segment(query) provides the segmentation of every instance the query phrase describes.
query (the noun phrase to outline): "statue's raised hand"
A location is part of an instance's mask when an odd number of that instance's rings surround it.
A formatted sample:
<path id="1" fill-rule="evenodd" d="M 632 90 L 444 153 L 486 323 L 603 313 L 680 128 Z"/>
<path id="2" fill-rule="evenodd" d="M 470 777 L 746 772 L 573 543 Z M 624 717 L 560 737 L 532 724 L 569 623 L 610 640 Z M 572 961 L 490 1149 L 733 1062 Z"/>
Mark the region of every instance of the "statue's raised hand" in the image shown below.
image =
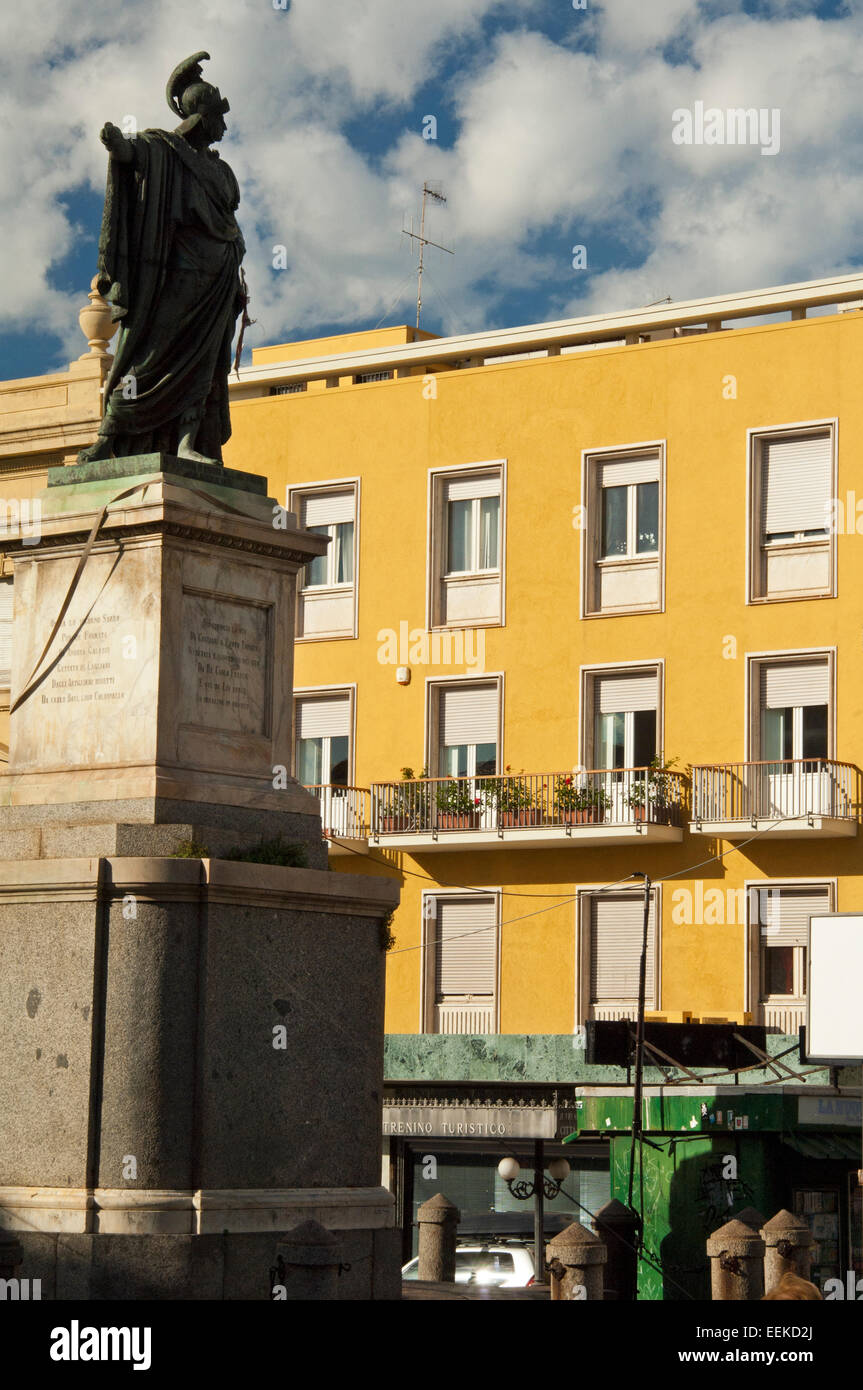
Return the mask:
<path id="1" fill-rule="evenodd" d="M 100 139 L 108 150 L 111 158 L 123 163 L 130 163 L 134 158 L 134 148 L 132 144 L 123 134 L 120 129 L 108 121 L 103 127 L 100 133 Z"/>

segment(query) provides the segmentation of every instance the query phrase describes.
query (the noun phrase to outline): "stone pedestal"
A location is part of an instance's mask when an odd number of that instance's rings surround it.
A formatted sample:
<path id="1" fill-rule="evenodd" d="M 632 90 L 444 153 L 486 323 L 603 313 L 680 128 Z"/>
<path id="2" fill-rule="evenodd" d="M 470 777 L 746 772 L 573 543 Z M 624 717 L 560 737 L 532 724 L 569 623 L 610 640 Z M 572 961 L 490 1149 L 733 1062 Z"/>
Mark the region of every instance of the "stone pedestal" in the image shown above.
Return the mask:
<path id="1" fill-rule="evenodd" d="M 399 895 L 391 879 L 328 873 L 317 802 L 291 778 L 293 621 L 296 571 L 325 543 L 301 531 L 266 497 L 264 480 L 157 456 L 52 471 L 43 500 L 42 542 L 16 552 L 13 686 L 9 773 L 0 783 L 0 1227 L 16 1232 L 24 1251 L 23 1275 L 42 1278 L 43 1298 L 266 1298 L 277 1237 L 310 1218 L 339 1233 L 345 1262 L 356 1272 L 340 1281 L 339 1297 L 398 1297 L 400 1281 L 391 1195 L 380 1184 L 385 922 Z M 225 857 L 274 839 L 291 847 L 297 868 Z M 106 503 L 109 507 L 70 598 L 81 556 Z M 64 605 L 67 609 L 46 652 L 44 646 Z"/>

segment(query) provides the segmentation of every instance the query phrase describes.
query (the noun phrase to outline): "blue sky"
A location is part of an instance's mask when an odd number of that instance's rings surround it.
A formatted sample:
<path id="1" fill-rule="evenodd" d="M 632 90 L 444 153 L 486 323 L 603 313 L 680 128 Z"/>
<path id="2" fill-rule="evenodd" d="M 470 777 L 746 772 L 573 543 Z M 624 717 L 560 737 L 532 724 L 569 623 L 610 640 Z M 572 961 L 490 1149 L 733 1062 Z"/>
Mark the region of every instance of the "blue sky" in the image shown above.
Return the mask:
<path id="1" fill-rule="evenodd" d="M 203 47 L 213 55 L 205 73 L 232 101 L 222 153 L 238 175 L 254 326 L 246 335 L 247 347 L 414 319 L 413 258 L 400 228 L 418 215 L 423 179 L 442 185 L 449 201 L 429 215 L 428 234 L 457 253 L 427 252 L 423 326 L 445 334 L 631 308 L 669 296 L 679 299 L 839 274 L 862 264 L 863 196 L 861 192 L 863 25 L 860 0 L 587 0 L 583 9 L 564 0 L 294 0 L 283 8 L 267 0 L 66 0 L 65 5 L 6 11 L 0 21 L 0 242 L 0 379 L 34 375 L 62 366 L 86 349 L 76 322 L 94 269 L 107 161 L 97 134 L 103 122 L 133 115 L 141 128 L 175 125 L 164 98 L 165 81 L 177 61 Z M 673 113 L 697 104 L 779 112 L 777 153 L 764 156 L 758 144 L 680 145 L 672 141 Z M 572 248 L 587 246 L 587 268 L 573 268 Z M 272 267 L 277 246 L 287 247 L 288 269 Z M 422 139 L 426 116 L 437 120 L 436 140 Z"/>

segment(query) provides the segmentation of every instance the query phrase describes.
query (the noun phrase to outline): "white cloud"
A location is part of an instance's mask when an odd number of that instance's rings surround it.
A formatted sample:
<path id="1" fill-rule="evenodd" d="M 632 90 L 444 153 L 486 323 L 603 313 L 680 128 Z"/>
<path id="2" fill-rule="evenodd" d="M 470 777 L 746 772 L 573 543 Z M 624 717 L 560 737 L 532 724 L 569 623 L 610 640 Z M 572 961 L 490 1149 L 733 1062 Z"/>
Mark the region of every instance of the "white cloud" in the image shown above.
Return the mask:
<path id="1" fill-rule="evenodd" d="M 505 295 L 536 290 L 535 318 L 630 307 L 669 293 L 682 298 L 832 273 L 858 261 L 863 212 L 861 84 L 863 19 L 857 14 L 822 23 L 805 6 L 775 2 L 769 22 L 744 15 L 737 0 L 703 6 L 694 0 L 607 0 L 550 37 L 539 31 L 549 2 L 504 0 L 327 0 L 297 0 L 283 13 L 256 0 L 154 1 L 70 0 L 65 5 L 0 13 L 0 237 L 7 272 L 0 283 L 0 321 L 9 329 L 54 330 L 70 358 L 84 349 L 75 318 L 87 292 L 64 294 L 50 287 L 51 272 L 82 235 L 62 200 L 82 186 L 102 194 L 107 161 L 97 135 L 103 121 L 133 114 L 141 125 L 171 126 L 163 87 L 177 61 L 202 47 L 213 55 L 206 73 L 233 103 L 223 154 L 239 177 L 255 324 L 247 343 L 301 336 L 322 323 L 376 322 L 412 269 L 399 227 L 416 207 L 423 179 L 440 179 L 450 201 L 430 214 L 428 235 L 456 248 L 455 258 L 430 251 L 427 306 L 443 304 L 446 331 L 463 331 L 499 321 Z M 672 111 L 701 99 L 706 105 L 780 108 L 781 151 L 767 159 L 756 148 L 677 146 L 671 141 Z M 642 257 L 640 266 L 584 275 L 571 270 L 570 247 L 584 241 L 594 267 L 608 238 Z M 450 146 L 421 139 L 419 93 L 455 115 L 455 139 Z M 665 62 L 663 46 L 684 37 L 694 62 Z M 272 247 L 288 249 L 289 269 L 272 270 Z M 597 43 L 589 52 L 577 42 L 588 26 Z M 400 317 L 411 318 L 409 286 Z"/>

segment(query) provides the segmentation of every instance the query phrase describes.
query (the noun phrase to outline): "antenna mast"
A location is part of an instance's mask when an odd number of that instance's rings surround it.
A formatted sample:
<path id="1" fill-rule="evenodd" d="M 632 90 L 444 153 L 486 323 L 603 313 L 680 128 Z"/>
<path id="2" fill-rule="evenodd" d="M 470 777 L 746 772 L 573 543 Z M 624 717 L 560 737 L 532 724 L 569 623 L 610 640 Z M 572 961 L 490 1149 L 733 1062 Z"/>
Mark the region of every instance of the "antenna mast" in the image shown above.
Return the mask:
<path id="1" fill-rule="evenodd" d="M 454 254 L 453 250 L 426 238 L 424 234 L 427 199 L 430 197 L 439 203 L 446 204 L 447 200 L 443 193 L 438 189 L 433 188 L 428 182 L 424 182 L 423 189 L 420 232 L 418 236 L 413 230 L 413 218 L 411 230 L 402 229 L 403 233 L 419 244 L 419 256 L 417 278 L 417 302 L 416 327 L 419 329 L 422 304 L 422 282 L 424 263 L 424 246 L 431 245 L 449 254 Z"/>

